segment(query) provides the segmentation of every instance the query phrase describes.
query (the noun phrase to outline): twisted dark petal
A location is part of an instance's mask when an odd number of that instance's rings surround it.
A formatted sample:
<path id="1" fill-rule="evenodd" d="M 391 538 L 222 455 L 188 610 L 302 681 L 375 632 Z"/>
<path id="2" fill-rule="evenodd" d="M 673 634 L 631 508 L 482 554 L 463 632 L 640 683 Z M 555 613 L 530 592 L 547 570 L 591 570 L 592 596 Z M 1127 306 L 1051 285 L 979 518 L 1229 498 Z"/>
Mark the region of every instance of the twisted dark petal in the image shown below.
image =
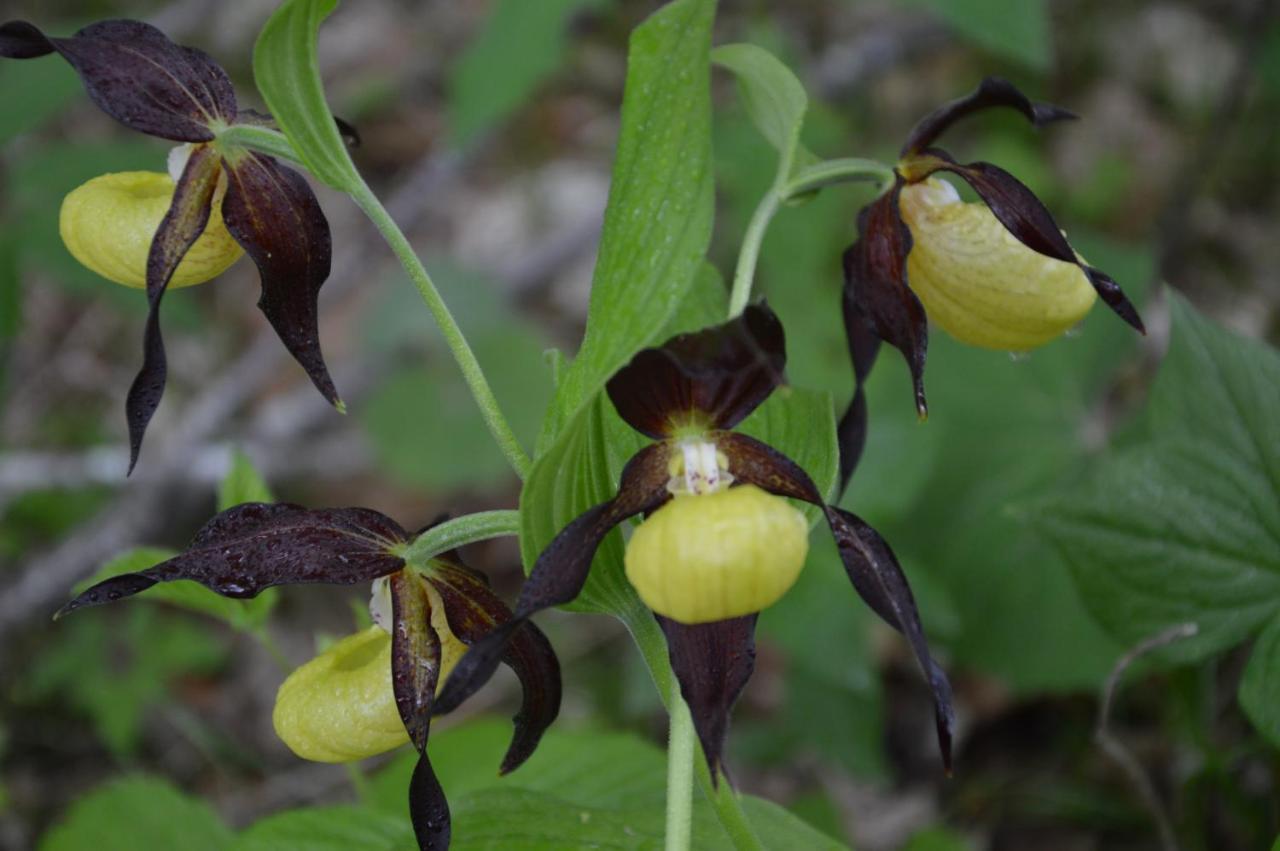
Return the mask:
<path id="1" fill-rule="evenodd" d="M 514 630 L 501 658 L 516 674 L 522 686 L 522 704 L 513 721 L 515 728 L 513 738 L 499 770 L 504 774 L 516 769 L 532 754 L 544 732 L 558 715 L 561 698 L 561 679 L 559 663 L 547 638 L 532 622 L 524 622 L 524 626 Z M 484 576 L 461 563 L 455 554 L 450 553 L 433 560 L 433 572 L 429 580 L 441 598 L 450 629 L 460 640 L 469 645 L 481 640 L 495 629 L 512 621 L 512 612 L 490 589 Z M 437 702 L 436 714 L 443 714 Z"/>
<path id="2" fill-rule="evenodd" d="M 810 477 L 796 464 L 766 444 L 744 435 L 729 433 L 717 436 L 717 446 L 729 459 L 731 472 L 739 482 L 753 484 L 772 493 L 809 502 L 823 508 L 847 573 L 858 593 L 877 614 L 906 637 L 933 692 L 936 726 L 944 764 L 949 774 L 951 768 L 951 744 L 954 716 L 951 705 L 951 690 L 945 674 L 930 655 L 915 603 L 906 579 L 890 547 L 876 531 L 853 514 L 825 504 Z"/>
<path id="3" fill-rule="evenodd" d="M 159 321 L 159 307 L 166 288 L 182 259 L 206 228 L 211 212 L 212 200 L 220 171 L 219 158 L 209 146 L 201 145 L 194 148 L 176 186 L 170 207 L 157 229 L 150 247 L 146 270 L 146 285 L 149 310 L 144 332 L 144 353 L 143 364 L 128 393 L 126 407 L 131 452 L 129 472 L 136 466 L 146 429 L 163 395 L 167 374 L 167 362 Z"/>
<path id="4" fill-rule="evenodd" d="M 391 575 L 389 582 L 392 605 L 392 683 L 398 712 L 414 747 L 422 753 L 426 749 L 433 700 L 440 671 L 441 655 L 441 642 L 431 626 L 431 603 L 421 577 L 409 570 L 402 570 Z"/>
<path id="5" fill-rule="evenodd" d="M 731 709 L 751 676 L 755 658 L 754 631 L 758 614 L 744 616 L 706 624 L 686 625 L 659 615 L 655 615 L 666 637 L 672 666 L 685 701 L 688 705 L 714 784 L 718 784 Z"/>
<path id="6" fill-rule="evenodd" d="M 1069 111 L 1053 105 L 1034 103 L 1008 81 L 998 77 L 986 77 L 973 93 L 943 105 L 925 117 L 914 127 L 901 151 L 901 156 L 906 157 L 917 153 L 931 145 L 938 137 L 957 121 L 976 112 L 991 108 L 1002 107 L 1015 109 L 1036 126 L 1040 127 L 1053 122 L 1078 117 Z"/>
<path id="7" fill-rule="evenodd" d="M 444 792 L 431 766 L 427 752 L 422 749 L 409 784 L 409 803 L 411 819 L 419 848 L 423 851 L 448 851 L 451 839 L 451 816 Z"/>
<path id="8" fill-rule="evenodd" d="M 623 470 L 618 494 L 614 499 L 591 508 L 567 525 L 540 555 L 523 587 L 512 619 L 473 644 L 451 673 L 437 699 L 437 714 L 452 711 L 486 683 L 506 653 L 512 637 L 531 616 L 544 609 L 570 602 L 577 597 L 586 581 L 595 552 L 608 533 L 625 519 L 656 508 L 670 497 L 665 485 L 669 476 L 667 466 L 670 450 L 666 444 L 654 444 L 643 449 L 631 459 Z"/>
<path id="9" fill-rule="evenodd" d="M 62 607 L 55 618 L 83 607 L 98 605 L 137 593 L 157 583 L 185 579 L 200 583 L 225 597 L 250 598 L 273 585 L 314 583 L 349 584 L 370 581 L 403 568 L 404 560 L 390 551 L 394 545 L 407 539 L 403 529 L 390 519 L 369 509 L 353 508 L 310 510 L 294 504 L 245 503 L 218 514 L 199 532 L 184 552 L 145 571 L 113 577 L 93 586 Z"/>
<path id="10" fill-rule="evenodd" d="M 840 493 L 845 490 L 859 461 L 865 445 L 868 423 L 868 415 L 864 386 L 877 357 L 881 342 L 857 310 L 853 298 L 853 288 L 845 288 L 842 301 L 844 323 L 846 332 L 848 348 L 855 378 L 855 390 L 848 407 L 838 423 L 837 434 L 840 462 Z"/>
<path id="11" fill-rule="evenodd" d="M 898 204 L 904 182 L 899 176 L 893 188 L 861 211 L 858 224 L 860 237 L 843 255 L 845 282 L 842 307 L 846 315 L 846 327 L 859 321 L 880 339 L 892 345 L 902 353 L 912 374 L 917 411 L 922 418 L 928 414 L 923 382 L 928 340 L 927 318 L 923 307 L 907 283 L 907 258 L 912 245 L 910 230 L 900 216 Z M 865 345 L 850 335 L 850 351 Z M 860 366 L 855 360 L 855 375 Z"/>
<path id="12" fill-rule="evenodd" d="M 224 160 L 230 180 L 223 204 L 223 217 L 229 232 L 253 259 L 260 272 L 262 292 L 258 305 L 288 350 L 303 367 L 315 386 L 333 406 L 342 407 L 321 353 L 318 324 L 318 294 L 331 270 L 331 238 L 328 223 L 312 190 L 302 176 L 265 155 L 245 151 L 233 159 Z"/>
<path id="13" fill-rule="evenodd" d="M 110 20 L 89 25 L 70 38 L 48 38 L 30 23 L 16 21 L 0 26 L 0 56 L 19 59 L 34 58 L 56 51 L 78 72 L 92 100 L 109 115 L 133 129 L 156 137 L 185 142 L 211 141 L 215 135 L 209 126 L 215 122 L 233 122 L 237 113 L 236 97 L 226 73 L 202 51 L 174 44 L 158 30 L 145 23 L 128 20 Z"/>
<path id="14" fill-rule="evenodd" d="M 660 439 L 670 436 L 676 427 L 692 424 L 707 428 L 731 428 L 751 413 L 775 388 L 784 382 L 785 340 L 782 326 L 776 315 L 764 304 L 749 306 L 742 315 L 721 325 L 672 338 L 659 347 L 641 350 L 628 365 L 613 376 L 606 386 L 609 396 L 623 421 L 650 437 Z"/>
<path id="15" fill-rule="evenodd" d="M 938 169 L 949 171 L 965 180 L 982 199 L 1005 228 L 1023 244 L 1040 254 L 1079 266 L 1104 302 L 1127 323 L 1145 335 L 1145 328 L 1139 314 L 1115 282 L 1104 273 L 1082 263 L 1048 210 L 1032 191 L 1011 174 L 990 163 L 980 162 L 963 165 L 955 163 L 945 153 L 935 150 L 930 152 L 943 162 Z"/>
<path id="16" fill-rule="evenodd" d="M 871 527 L 854 514 L 835 507 L 826 507 L 826 513 L 848 576 L 858 593 L 883 620 L 906 637 L 932 690 L 935 709 L 935 721 L 940 750 L 946 771 L 950 775 L 952 764 L 951 748 L 954 724 L 950 685 L 944 672 L 931 656 L 910 587 L 893 552 L 885 540 Z"/>

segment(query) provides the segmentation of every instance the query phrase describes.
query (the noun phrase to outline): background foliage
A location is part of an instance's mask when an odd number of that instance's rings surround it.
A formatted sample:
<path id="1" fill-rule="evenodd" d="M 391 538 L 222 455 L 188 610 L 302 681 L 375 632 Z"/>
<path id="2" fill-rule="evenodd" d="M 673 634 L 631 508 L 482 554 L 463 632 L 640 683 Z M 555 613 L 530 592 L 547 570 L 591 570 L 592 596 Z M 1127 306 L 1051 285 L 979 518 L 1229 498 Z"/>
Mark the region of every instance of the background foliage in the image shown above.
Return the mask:
<path id="1" fill-rule="evenodd" d="M 783 804 L 749 803 L 761 829 L 812 831 L 866 849 L 1157 847 L 1150 819 L 1126 777 L 1091 742 L 1099 688 L 1124 649 L 1177 621 L 1196 621 L 1200 634 L 1149 657 L 1121 686 L 1113 727 L 1135 752 L 1185 848 L 1266 848 L 1280 831 L 1280 478 L 1277 250 L 1275 112 L 1280 103 L 1280 27 L 1264 3 L 963 0 L 811 0 L 721 5 L 713 41 L 762 43 L 794 69 L 810 93 L 802 143 L 822 156 L 892 156 L 914 118 L 994 72 L 1085 117 L 1041 136 L 997 115 L 964 125 L 949 144 L 962 158 L 995 160 L 1042 194 L 1089 262 L 1110 272 L 1143 308 L 1153 335 L 1142 342 L 1100 309 L 1074 334 L 1021 361 L 932 338 L 929 423 L 916 423 L 901 358 L 885 351 L 868 390 L 873 425 L 865 460 L 844 503 L 881 529 L 903 558 L 929 631 L 956 680 L 961 726 L 956 778 L 939 777 L 925 694 L 901 645 L 863 611 L 822 534 L 799 586 L 763 617 L 759 669 L 736 714 L 730 764 L 742 789 Z M 286 670 L 364 616 L 361 594 L 299 588 L 246 605 L 170 588 L 153 602 L 52 625 L 46 615 L 92 574 L 133 569 L 182 544 L 216 507 L 273 493 L 310 504 L 367 504 L 413 527 L 440 512 L 514 506 L 521 497 L 428 319 L 372 231 L 340 194 L 320 190 L 337 239 L 321 334 L 353 415 L 337 418 L 277 351 L 252 305 L 255 275 L 242 263 L 217 284 L 168 296 L 171 387 L 153 429 L 153 461 L 126 483 L 121 398 L 135 367 L 143 301 L 76 266 L 57 240 L 57 206 L 70 188 L 101 171 L 161 167 L 165 147 L 123 132 L 92 107 L 63 63 L 0 63 L 0 848 L 193 847 L 191 825 L 208 848 L 404 847 L 404 757 L 372 762 L 354 773 L 293 759 L 269 729 L 273 693 Z M 773 177 L 777 153 L 754 128 L 727 72 L 712 71 L 711 101 L 655 105 L 680 133 L 639 144 L 618 121 L 629 31 L 660 4 L 646 0 L 587 0 L 400 3 L 366 0 L 341 7 L 321 31 L 321 57 L 332 102 L 365 136 L 354 160 L 414 239 L 527 445 L 596 439 L 611 470 L 631 453 L 607 405 L 545 412 L 558 381 L 580 386 L 583 400 L 632 349 L 673 330 L 665 318 L 637 328 L 605 290 L 634 295 L 635 265 L 600 228 L 613 158 L 699 157 L 707 177 L 679 188 L 684 206 L 655 223 L 655 238 L 688 242 L 682 268 L 652 271 L 653 282 L 690 292 L 676 322 L 723 313 L 723 286 L 751 211 Z M 567 666 L 566 715 L 532 763 L 501 782 L 473 767 L 492 764 L 507 722 L 454 718 L 431 752 L 455 808 L 455 835 L 498 843 L 488 808 L 500 803 L 538 827 L 546 846 L 623 836 L 640 848 L 660 834 L 662 713 L 639 661 L 612 619 L 553 615 L 543 619 Z M 763 246 L 758 287 L 788 324 L 791 380 L 816 411 L 844 403 L 851 383 L 838 314 L 839 258 L 870 190 L 844 187 L 779 213 Z M 18 3 L 1 10 L 62 33 L 100 16 L 142 16 L 225 63 L 252 106 L 251 46 L 272 5 L 244 1 Z M 509 597 L 523 555 L 508 541 L 475 547 L 471 556 Z M 575 352 L 587 311 L 618 310 L 576 368 L 548 351 Z M 513 687 L 491 686 L 467 712 L 510 709 Z M 641 216 L 654 216 L 653 187 L 618 184 Z M 721 841 L 713 818 L 697 813 L 697 847 Z M 705 73 L 705 56 L 687 56 L 689 73 Z M 595 302 L 587 296 L 599 244 Z"/>

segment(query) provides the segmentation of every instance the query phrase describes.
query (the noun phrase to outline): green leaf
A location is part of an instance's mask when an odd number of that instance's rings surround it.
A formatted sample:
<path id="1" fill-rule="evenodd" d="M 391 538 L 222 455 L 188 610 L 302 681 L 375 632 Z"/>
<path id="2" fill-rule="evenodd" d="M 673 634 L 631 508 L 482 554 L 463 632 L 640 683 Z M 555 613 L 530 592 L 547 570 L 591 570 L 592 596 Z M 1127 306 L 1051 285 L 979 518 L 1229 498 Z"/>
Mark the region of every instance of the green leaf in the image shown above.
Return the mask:
<path id="1" fill-rule="evenodd" d="M 605 5 L 609 0 L 540 0 L 536 4 L 523 0 L 497 0 L 483 28 L 455 64 L 449 82 L 449 111 L 454 140 L 460 146 L 497 125 L 528 100 L 532 93 L 563 64 L 566 52 L 566 31 L 571 17 L 581 10 Z"/>
<path id="2" fill-rule="evenodd" d="M 453 814 L 453 849 L 492 849 L 510 847 L 540 851 L 605 848 L 650 849 L 662 845 L 665 811 L 665 759 L 661 750 L 631 734 L 550 730 L 528 763 L 507 777 L 496 779 L 494 772 L 510 739 L 510 722 L 496 719 L 478 719 L 432 738 L 430 745 L 431 762 L 447 794 Z M 837 849 L 843 847 L 778 806 L 759 799 L 744 797 L 743 806 L 766 848 Z M 407 824 L 403 814 L 405 790 L 416 756 L 406 752 L 370 781 L 370 800 L 389 818 L 396 814 Z M 718 851 L 732 847 L 706 800 L 700 795 L 695 803 L 693 848 Z"/>
<path id="3" fill-rule="evenodd" d="M 1102 458 L 1093 474 L 1078 486 L 1039 505 L 1032 522 L 1066 556 L 1089 610 L 1121 641 L 1130 644 L 1180 622 L 1196 622 L 1199 635 L 1161 651 L 1165 660 L 1203 659 L 1252 635 L 1280 613 L 1280 446 L 1275 439 L 1275 423 L 1280 421 L 1280 354 L 1261 343 L 1234 335 L 1200 316 L 1179 297 L 1173 294 L 1173 339 L 1148 403 L 1144 441 Z M 1275 684 L 1260 682 L 1256 671 L 1248 692 L 1257 696 Z"/>
<path id="4" fill-rule="evenodd" d="M 611 406 L 601 400 L 604 383 L 641 348 L 656 342 L 692 285 L 709 241 L 713 207 L 710 153 L 709 46 L 714 0 L 678 0 L 663 7 L 636 30 L 631 41 L 620 136 L 583 344 L 577 358 L 563 371 L 539 441 L 541 451 L 521 494 L 521 549 L 527 567 L 557 532 L 584 509 L 613 496 L 604 419 Z M 630 589 L 616 583 L 606 593 L 604 570 L 596 570 L 581 605 L 596 608 L 630 602 Z M 597 564 L 617 553 L 618 537 L 615 533 L 602 549 Z"/>
<path id="5" fill-rule="evenodd" d="M 221 512 L 240 504 L 251 502 L 273 502 L 274 498 L 266 482 L 254 466 L 252 461 L 242 450 L 236 449 L 232 455 L 230 468 L 218 487 L 217 510 Z"/>
<path id="6" fill-rule="evenodd" d="M 801 466 L 812 478 L 820 493 L 829 498 L 834 490 L 838 473 L 838 449 L 836 441 L 836 426 L 830 393 L 785 386 L 779 388 L 739 426 L 738 430 L 765 442 Z M 823 517 L 816 506 L 796 503 L 797 507 L 804 511 L 812 527 Z"/>
<path id="7" fill-rule="evenodd" d="M 1020 62 L 1035 70 L 1048 70 L 1052 63 L 1053 53 L 1047 0 L 899 0 L 906 5 L 932 10 L 960 34 L 992 52 Z"/>
<path id="8" fill-rule="evenodd" d="M 72 806 L 61 822 L 45 835 L 39 846 L 40 851 L 136 851 L 140 849 L 182 848 L 186 851 L 222 851 L 232 846 L 232 833 L 206 803 L 186 795 L 163 780 L 139 776 L 120 779 L 98 788 Z"/>
<path id="9" fill-rule="evenodd" d="M 361 181 L 339 132 L 325 97 L 317 56 L 318 27 L 337 5 L 337 0 L 286 0 L 267 21 L 255 44 L 253 58 L 255 81 L 271 113 L 308 169 L 315 177 L 339 191 L 349 191 L 360 185 Z"/>
<path id="10" fill-rule="evenodd" d="M 762 47 L 752 44 L 731 44 L 718 47 L 710 53 L 712 61 L 732 72 L 738 80 L 739 94 L 754 125 L 780 155 L 780 174 L 784 178 L 789 177 L 794 165 L 803 165 L 816 159 L 801 147 L 799 139 L 808 103 L 804 87 L 787 66 Z"/>
<path id="11" fill-rule="evenodd" d="M 405 815 L 398 817 L 365 807 L 347 806 L 299 809 L 276 814 L 259 821 L 240 834 L 229 847 L 230 851 L 347 851 L 354 848 L 363 851 L 407 851 L 416 847 L 411 823 Z M 401 799 L 408 795 L 402 788 Z"/>
<path id="12" fill-rule="evenodd" d="M 1280 617 L 1275 617 L 1264 629 L 1255 643 L 1239 689 L 1238 697 L 1241 705 L 1257 729 L 1276 747 L 1280 747 Z"/>

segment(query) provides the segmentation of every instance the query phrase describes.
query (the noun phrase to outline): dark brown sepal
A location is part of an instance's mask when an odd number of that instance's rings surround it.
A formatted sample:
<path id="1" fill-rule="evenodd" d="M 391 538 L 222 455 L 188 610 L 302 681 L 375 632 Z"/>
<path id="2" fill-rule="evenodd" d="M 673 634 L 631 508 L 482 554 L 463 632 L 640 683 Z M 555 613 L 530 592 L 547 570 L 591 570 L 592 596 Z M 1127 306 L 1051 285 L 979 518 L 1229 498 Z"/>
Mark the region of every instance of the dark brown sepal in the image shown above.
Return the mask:
<path id="1" fill-rule="evenodd" d="M 848 349 L 855 379 L 854 393 L 837 426 L 837 440 L 840 462 L 840 478 L 839 493 L 845 491 L 864 450 L 868 426 L 868 415 L 865 391 L 865 383 L 876 360 L 881 342 L 865 319 L 857 310 L 852 297 L 853 289 L 848 287 L 843 290 L 842 309 Z"/>
<path id="2" fill-rule="evenodd" d="M 930 152 L 946 163 L 939 169 L 951 172 L 966 180 L 1005 228 L 1024 245 L 1043 255 L 1079 266 L 1104 302 L 1127 323 L 1145 335 L 1145 327 L 1138 313 L 1117 284 L 1106 274 L 1081 262 L 1049 211 L 1033 192 L 1010 173 L 990 163 L 980 162 L 962 165 L 956 163 L 943 153 L 935 150 Z"/>
<path id="3" fill-rule="evenodd" d="M 56 51 L 77 71 L 91 99 L 105 112 L 132 129 L 161 138 L 183 142 L 202 142 L 214 139 L 213 124 L 233 122 L 238 111 L 234 91 L 224 70 L 202 51 L 175 44 L 154 27 L 135 20 L 107 20 L 90 25 L 69 38 L 49 38 L 28 22 L 14 21 L 0 26 L 0 56 L 21 59 L 38 57 Z"/>
<path id="4" fill-rule="evenodd" d="M 923 418 L 928 414 L 923 381 L 928 341 L 928 325 L 925 310 L 907 282 L 907 258 L 912 246 L 911 232 L 899 214 L 899 198 L 904 182 L 899 176 L 891 190 L 863 209 L 858 216 L 859 239 L 843 254 L 845 285 L 842 305 L 847 323 L 860 321 L 878 337 L 896 348 L 903 354 L 912 376 L 917 413 Z M 851 353 L 861 344 L 851 336 L 849 343 Z M 860 364 L 854 363 L 855 375 Z"/>
<path id="5" fill-rule="evenodd" d="M 423 584 L 426 580 L 411 570 L 401 570 L 391 575 L 389 581 L 392 606 L 392 684 L 398 712 L 413 745 L 420 753 L 426 750 L 432 707 L 441 665 L 441 641 L 431 626 L 431 601 Z"/>
<path id="6" fill-rule="evenodd" d="M 502 762 L 500 772 L 505 774 L 517 768 L 532 754 L 545 731 L 559 714 L 561 696 L 561 677 L 559 663 L 548 639 L 532 622 L 525 622 L 522 628 L 514 629 L 501 660 L 516 673 L 522 688 L 522 704 L 513 721 L 515 729 L 512 741 Z M 455 554 L 445 554 L 433 560 L 430 581 L 441 599 L 450 630 L 468 646 L 483 639 L 495 629 L 512 621 L 512 612 L 490 589 L 483 575 L 462 563 Z"/>
<path id="7" fill-rule="evenodd" d="M 950 684 L 944 672 L 931 656 L 915 602 L 905 575 L 887 542 L 871 527 L 854 514 L 835 507 L 826 507 L 826 513 L 845 569 L 858 594 L 882 620 L 905 636 L 932 691 L 935 710 L 935 721 L 940 750 L 946 772 L 951 774 L 952 762 L 951 750 L 954 724 Z"/>
<path id="8" fill-rule="evenodd" d="M 975 112 L 998 107 L 1012 108 L 1019 112 L 1037 127 L 1061 120 L 1076 119 L 1077 115 L 1067 110 L 1053 105 L 1033 102 L 1008 81 L 998 77 L 988 77 L 983 79 L 978 88 L 970 94 L 939 107 L 916 124 L 900 152 L 903 158 L 916 154 L 933 144 L 936 139 L 957 121 Z"/>
<path id="9" fill-rule="evenodd" d="M 451 673 L 437 699 L 437 714 L 454 710 L 488 681 L 505 655 L 513 635 L 534 613 L 575 600 L 585 584 L 594 555 L 608 533 L 627 518 L 655 509 L 671 497 L 665 486 L 669 477 L 667 467 L 671 448 L 660 442 L 644 448 L 628 462 L 622 473 L 618 494 L 613 500 L 594 506 L 564 527 L 540 555 L 523 586 L 512 619 L 473 644 Z"/>
<path id="10" fill-rule="evenodd" d="M 176 186 L 170 207 L 157 229 L 150 247 L 146 269 L 146 287 L 149 309 L 144 331 L 142 367 L 131 385 L 125 404 L 130 440 L 130 474 L 136 465 L 146 429 L 162 397 L 167 377 L 167 362 L 159 321 L 160 304 L 166 288 L 183 257 L 204 231 L 210 216 L 213 197 L 220 172 L 220 159 L 209 146 L 199 145 L 193 149 Z"/>
<path id="11" fill-rule="evenodd" d="M 341 409 L 341 403 L 321 353 L 318 323 L 318 294 L 331 269 L 331 238 L 329 225 L 311 188 L 300 174 L 267 156 L 252 152 L 242 152 L 224 162 L 228 172 L 228 186 L 222 209 L 227 229 L 254 261 L 260 272 L 262 292 L 258 305 L 290 352 L 305 370 L 315 386 L 330 403 Z"/>
<path id="12" fill-rule="evenodd" d="M 451 841 L 451 816 L 444 791 L 435 775 L 425 749 L 421 751 L 409 784 L 409 804 L 411 820 L 420 851 L 447 851 Z"/>
<path id="13" fill-rule="evenodd" d="M 403 568 L 404 560 L 390 551 L 408 538 L 402 528 L 391 519 L 369 509 L 351 508 L 309 510 L 294 504 L 245 503 L 216 515 L 198 533 L 183 553 L 144 571 L 117 576 L 94 585 L 61 608 L 55 618 L 80 608 L 98 605 L 135 594 L 156 583 L 185 579 L 195 581 L 224 596 L 247 599 L 274 585 L 321 583 L 346 585 L 370 581 Z"/>
<path id="14" fill-rule="evenodd" d="M 767 304 L 748 306 L 742 315 L 721 325 L 674 337 L 660 346 L 642 350 L 607 382 L 607 392 L 621 418 L 634 428 L 654 439 L 666 438 L 682 427 L 720 429 L 733 427 L 754 410 L 777 386 L 784 383 L 785 339 L 781 323 Z"/>
<path id="15" fill-rule="evenodd" d="M 654 614 L 667 639 L 670 660 L 683 698 L 688 706 L 707 761 L 713 784 L 718 785 L 731 710 L 752 674 L 755 657 L 754 632 L 758 615 L 754 614 L 705 624 L 688 625 Z"/>
<path id="16" fill-rule="evenodd" d="M 744 434 L 733 432 L 723 432 L 715 435 L 714 439 L 717 449 L 724 453 L 729 463 L 728 470 L 739 484 L 752 484 L 773 494 L 794 498 L 822 507 L 826 504 L 813 481 L 799 465 L 777 450 L 763 442 Z"/>

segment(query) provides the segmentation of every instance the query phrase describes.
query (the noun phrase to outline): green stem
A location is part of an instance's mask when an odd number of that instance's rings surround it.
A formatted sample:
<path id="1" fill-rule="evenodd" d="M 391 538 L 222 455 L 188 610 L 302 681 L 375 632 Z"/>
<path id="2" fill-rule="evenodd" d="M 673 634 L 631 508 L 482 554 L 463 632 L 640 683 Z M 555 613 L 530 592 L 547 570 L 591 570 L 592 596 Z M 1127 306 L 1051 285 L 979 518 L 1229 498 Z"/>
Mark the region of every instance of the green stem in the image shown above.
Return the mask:
<path id="1" fill-rule="evenodd" d="M 695 735 L 690 711 L 683 699 L 677 697 L 671 706 L 668 757 L 665 851 L 689 851 L 691 846 L 694 749 Z"/>
<path id="2" fill-rule="evenodd" d="M 619 616 L 630 632 L 646 663 L 661 698 L 670 711 L 676 700 L 683 704 L 669 661 L 665 639 L 651 612 L 637 602 Z M 695 747 L 693 760 L 700 784 L 736 851 L 764 851 L 764 846 L 746 816 L 737 795 L 727 782 L 714 784 L 704 758 L 699 758 Z"/>
<path id="3" fill-rule="evenodd" d="M 483 540 L 519 534 L 520 514 L 514 510 L 493 510 L 470 514 L 455 518 L 436 525 L 419 535 L 414 541 L 403 546 L 399 553 L 408 563 L 421 564 L 442 553 L 461 546 Z"/>
<path id="4" fill-rule="evenodd" d="M 372 190 L 363 181 L 350 192 L 352 198 L 374 224 L 405 268 L 435 320 L 464 377 L 491 434 L 512 467 L 522 480 L 527 477 L 531 463 L 506 420 L 477 360 L 455 320 L 409 242 Z"/>
<path id="5" fill-rule="evenodd" d="M 753 214 L 743 238 L 735 270 L 729 304 L 729 319 L 740 315 L 749 301 L 762 242 L 770 222 L 782 204 L 835 184 L 858 181 L 877 181 L 883 189 L 892 184 L 894 173 L 892 168 L 876 161 L 858 158 L 846 158 L 822 161 L 807 167 L 788 177 L 781 168 L 774 183 L 762 198 Z"/>

